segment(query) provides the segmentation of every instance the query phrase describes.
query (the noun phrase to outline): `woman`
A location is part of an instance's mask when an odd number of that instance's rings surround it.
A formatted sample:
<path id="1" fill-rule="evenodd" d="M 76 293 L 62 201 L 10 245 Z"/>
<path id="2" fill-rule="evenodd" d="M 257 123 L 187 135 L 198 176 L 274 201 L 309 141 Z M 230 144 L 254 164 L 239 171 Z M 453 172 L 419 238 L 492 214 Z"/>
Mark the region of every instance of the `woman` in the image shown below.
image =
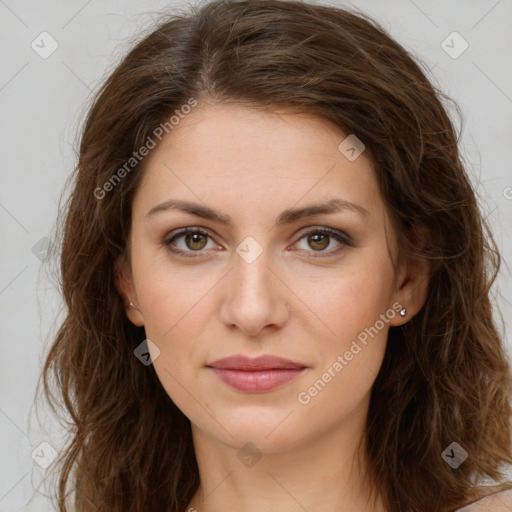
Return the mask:
<path id="1" fill-rule="evenodd" d="M 67 315 L 50 350 L 43 373 L 46 394 L 51 399 L 52 374 L 72 422 L 71 437 L 59 464 L 59 510 L 93 511 L 215 511 L 222 510 L 434 512 L 509 510 L 512 497 L 504 466 L 512 462 L 510 439 L 510 368 L 493 319 L 489 291 L 499 267 L 499 255 L 459 156 L 456 133 L 437 92 L 410 55 L 377 24 L 362 13 L 292 1 L 215 1 L 182 15 L 171 16 L 132 49 L 99 91 L 83 130 L 76 174 L 64 221 L 61 268 Z M 75 497 L 66 497 L 70 483 Z"/>

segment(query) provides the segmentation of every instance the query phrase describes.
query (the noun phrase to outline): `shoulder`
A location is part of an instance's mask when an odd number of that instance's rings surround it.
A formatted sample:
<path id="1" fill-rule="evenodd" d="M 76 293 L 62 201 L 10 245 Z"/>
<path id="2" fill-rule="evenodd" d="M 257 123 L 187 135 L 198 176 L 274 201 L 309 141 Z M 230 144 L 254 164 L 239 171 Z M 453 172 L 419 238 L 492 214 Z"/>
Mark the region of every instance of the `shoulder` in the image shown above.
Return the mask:
<path id="1" fill-rule="evenodd" d="M 458 509 L 456 512 L 512 512 L 512 489 L 508 489 L 487 496 L 462 508 Z"/>

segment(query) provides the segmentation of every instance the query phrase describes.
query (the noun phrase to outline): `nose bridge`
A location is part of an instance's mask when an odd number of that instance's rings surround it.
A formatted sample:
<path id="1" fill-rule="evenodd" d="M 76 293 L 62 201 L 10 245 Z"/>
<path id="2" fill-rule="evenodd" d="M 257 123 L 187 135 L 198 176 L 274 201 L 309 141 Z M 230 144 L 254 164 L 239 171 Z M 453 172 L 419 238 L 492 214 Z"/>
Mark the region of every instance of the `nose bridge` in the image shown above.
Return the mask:
<path id="1" fill-rule="evenodd" d="M 237 300 L 251 298 L 269 300 L 272 286 L 272 273 L 270 269 L 270 251 L 266 249 L 252 237 L 248 237 L 238 245 L 236 250 L 234 279 L 237 293 L 243 295 Z"/>
<path id="2" fill-rule="evenodd" d="M 280 287 L 272 269 L 271 253 L 253 239 L 246 239 L 239 244 L 234 255 L 234 269 L 230 273 L 229 290 L 225 297 L 222 307 L 222 320 L 227 324 L 235 324 L 242 330 L 249 334 L 255 334 L 268 325 L 282 324 L 285 320 L 288 311 L 284 302 L 284 297 L 280 295 Z"/>

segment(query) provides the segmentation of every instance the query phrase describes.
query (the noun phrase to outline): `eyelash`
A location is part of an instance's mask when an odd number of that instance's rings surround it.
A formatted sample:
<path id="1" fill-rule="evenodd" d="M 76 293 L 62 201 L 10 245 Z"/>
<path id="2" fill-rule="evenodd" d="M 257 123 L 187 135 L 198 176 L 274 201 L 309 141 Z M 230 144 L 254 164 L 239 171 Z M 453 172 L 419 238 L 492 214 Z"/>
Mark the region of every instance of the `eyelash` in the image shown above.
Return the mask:
<path id="1" fill-rule="evenodd" d="M 313 256 L 314 258 L 321 257 L 328 257 L 336 254 L 343 249 L 343 246 L 347 246 L 351 247 L 352 243 L 350 239 L 345 233 L 336 231 L 327 227 L 320 228 L 312 228 L 303 233 L 299 239 L 299 241 L 312 234 L 319 234 L 328 235 L 334 238 L 343 245 L 342 246 L 328 251 L 307 251 L 305 252 L 327 253 L 327 256 L 324 256 L 319 254 Z M 188 257 L 199 257 L 204 250 L 190 251 L 184 251 L 180 249 L 174 249 L 170 247 L 171 243 L 177 238 L 188 233 L 200 234 L 213 239 L 208 231 L 198 227 L 191 227 L 181 229 L 164 238 L 162 243 L 170 252 L 179 256 Z"/>

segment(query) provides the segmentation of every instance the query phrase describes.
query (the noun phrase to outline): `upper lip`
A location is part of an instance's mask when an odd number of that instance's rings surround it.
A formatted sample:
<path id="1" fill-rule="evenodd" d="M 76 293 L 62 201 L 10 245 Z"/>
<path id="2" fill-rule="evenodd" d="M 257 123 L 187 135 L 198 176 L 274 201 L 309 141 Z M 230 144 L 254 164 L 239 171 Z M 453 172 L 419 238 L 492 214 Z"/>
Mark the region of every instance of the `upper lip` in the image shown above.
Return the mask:
<path id="1" fill-rule="evenodd" d="M 265 355 L 254 358 L 241 355 L 236 355 L 216 360 L 206 366 L 221 369 L 226 369 L 252 371 L 276 369 L 302 369 L 307 367 L 302 364 L 286 359 L 280 357 L 269 355 Z"/>

